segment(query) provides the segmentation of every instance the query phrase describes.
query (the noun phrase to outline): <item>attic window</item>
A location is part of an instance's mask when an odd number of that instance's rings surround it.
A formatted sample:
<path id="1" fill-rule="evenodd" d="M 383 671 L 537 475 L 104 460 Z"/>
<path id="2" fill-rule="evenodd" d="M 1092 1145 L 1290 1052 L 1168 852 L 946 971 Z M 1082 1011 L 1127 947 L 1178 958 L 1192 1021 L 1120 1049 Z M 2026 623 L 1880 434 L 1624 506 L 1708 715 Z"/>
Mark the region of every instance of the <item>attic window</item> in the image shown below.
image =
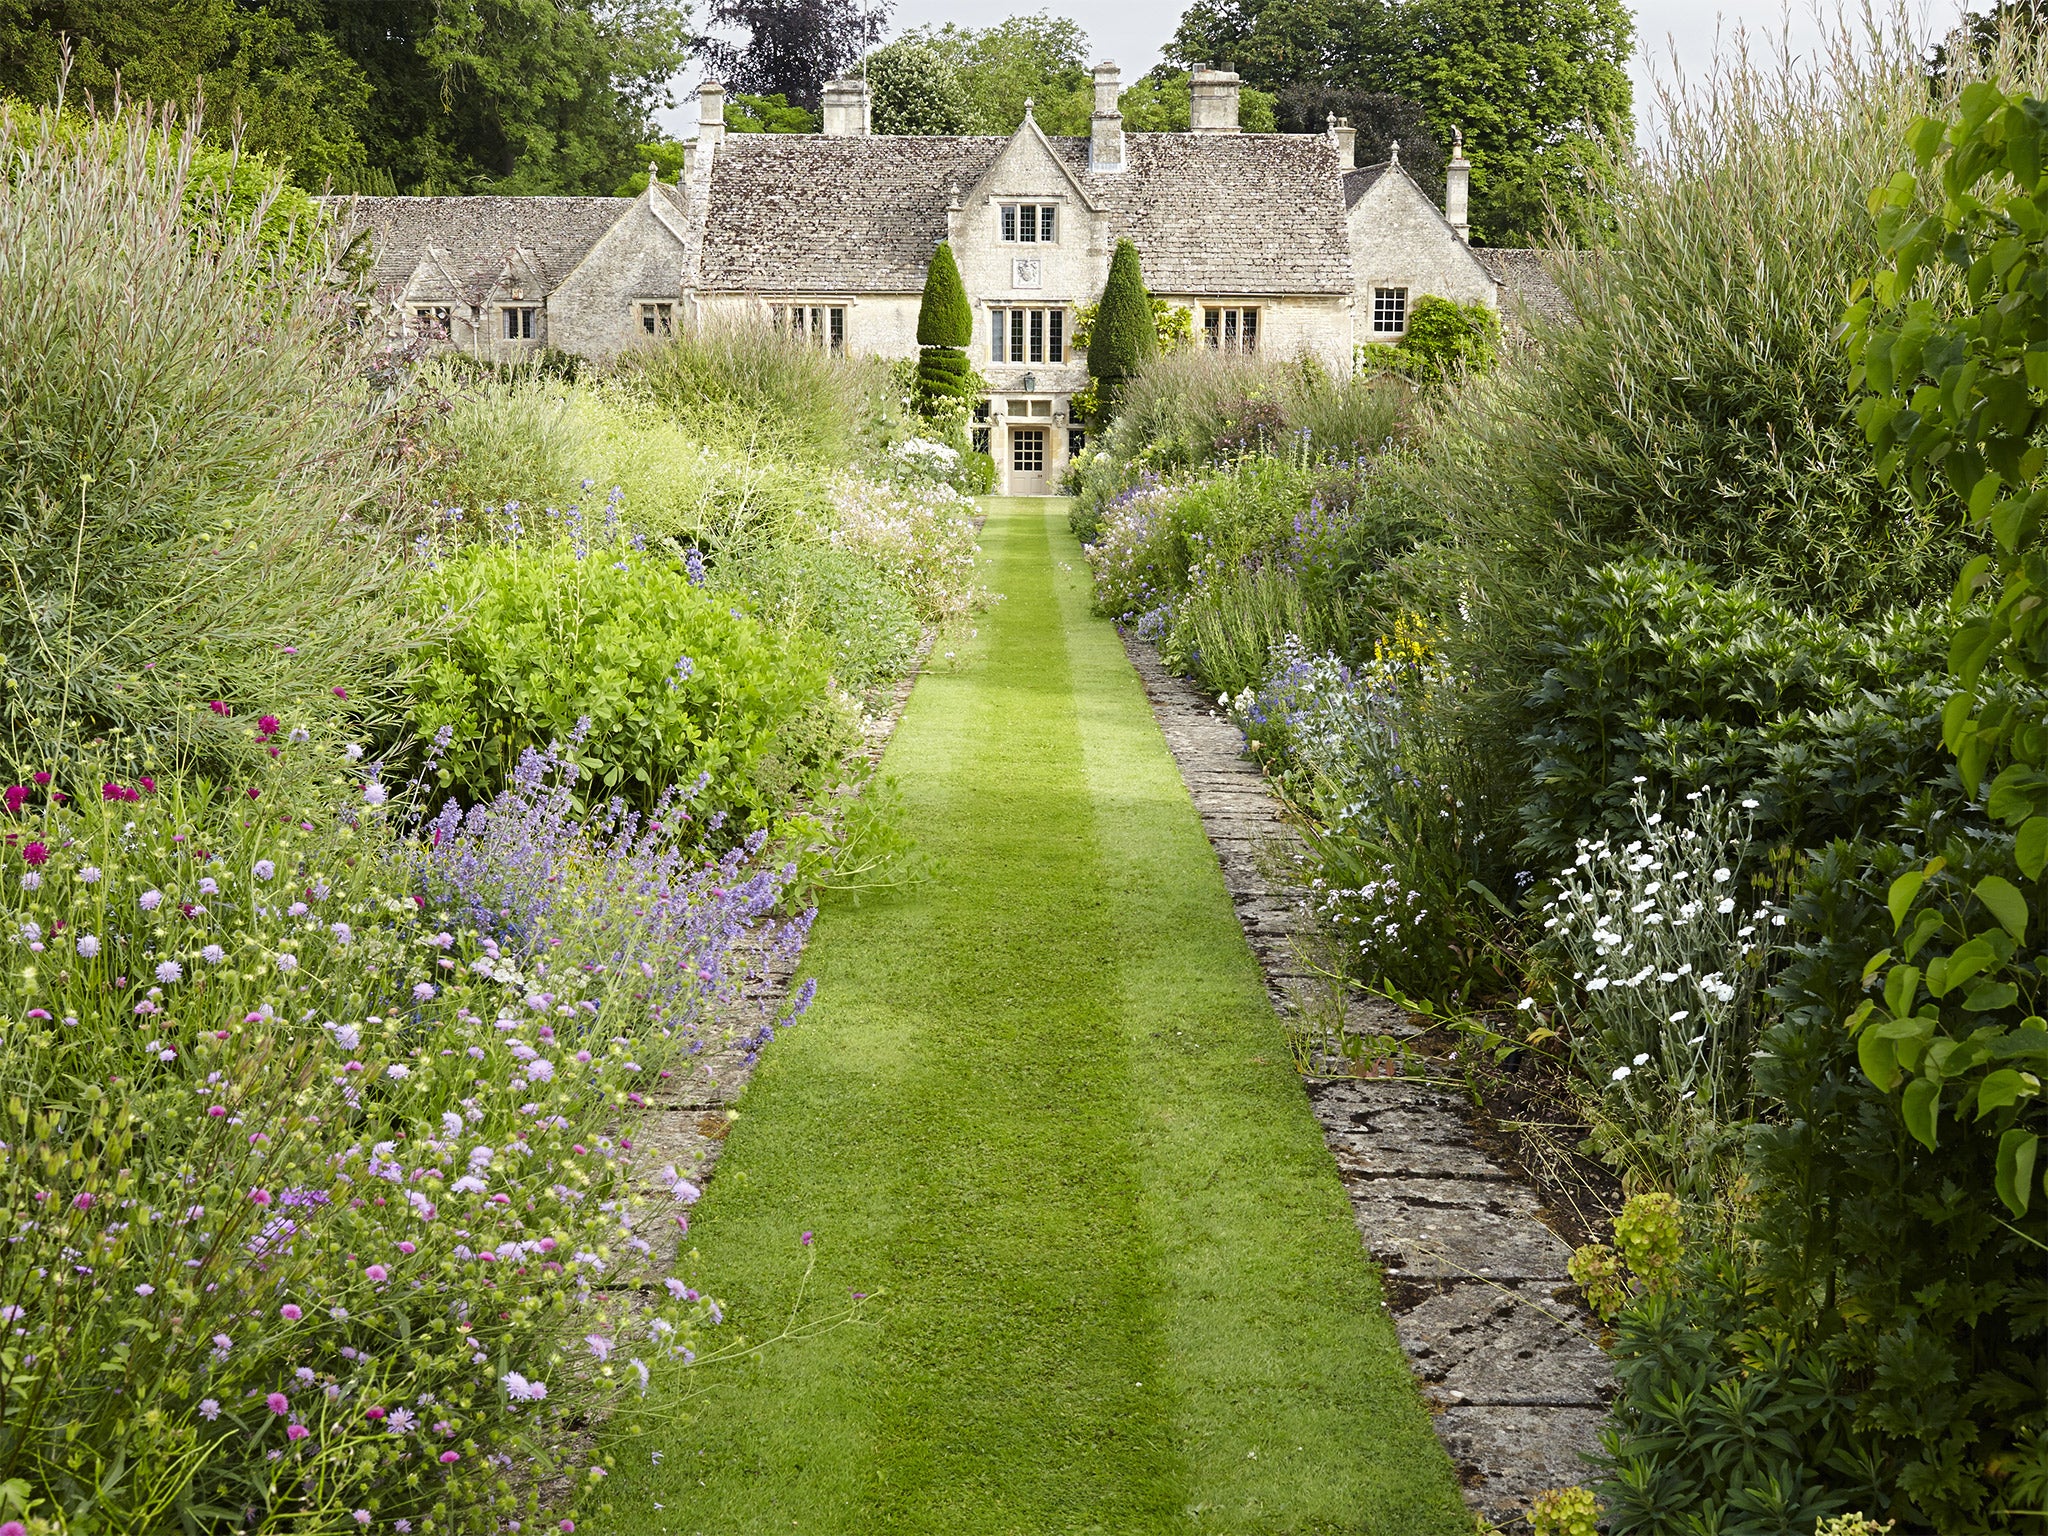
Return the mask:
<path id="1" fill-rule="evenodd" d="M 1010 243 L 1054 243 L 1056 234 L 1056 204 L 1001 204 L 1000 211 L 1001 240 Z"/>
<path id="2" fill-rule="evenodd" d="M 1249 353 L 1257 350 L 1259 323 L 1259 309 L 1251 307 L 1209 307 L 1204 309 L 1204 343 L 1212 350 Z"/>
<path id="3" fill-rule="evenodd" d="M 1404 287 L 1376 287 L 1373 292 L 1372 332 L 1377 335 L 1399 335 L 1405 333 L 1408 304 L 1408 289 Z"/>
<path id="4" fill-rule="evenodd" d="M 637 307 L 642 331 L 649 336 L 666 337 L 674 335 L 674 304 L 670 302 L 641 302 Z"/>
<path id="5" fill-rule="evenodd" d="M 451 335 L 451 307 L 445 305 L 416 307 L 414 311 L 415 328 L 418 335 L 446 340 Z"/>
<path id="6" fill-rule="evenodd" d="M 506 340 L 531 340 L 535 337 L 536 306 L 503 307 L 503 335 Z"/>

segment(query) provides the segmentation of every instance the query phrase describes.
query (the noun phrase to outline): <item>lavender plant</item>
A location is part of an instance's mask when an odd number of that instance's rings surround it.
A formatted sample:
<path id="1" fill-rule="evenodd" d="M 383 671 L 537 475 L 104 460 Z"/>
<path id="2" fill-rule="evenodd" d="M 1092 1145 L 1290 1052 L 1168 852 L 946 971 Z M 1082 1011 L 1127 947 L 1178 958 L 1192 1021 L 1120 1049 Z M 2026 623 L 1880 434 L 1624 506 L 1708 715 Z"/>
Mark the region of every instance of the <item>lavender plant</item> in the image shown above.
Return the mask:
<path id="1" fill-rule="evenodd" d="M 257 730 L 280 749 L 260 781 L 226 791 L 125 775 L 63 794 L 47 780 L 8 789 L 0 932 L 16 955 L 0 986 L 0 1190 L 11 1228 L 0 1268 L 0 1476 L 33 1518 L 57 1530 L 497 1532 L 542 1513 L 565 1533 L 601 1495 L 606 1467 L 577 1427 L 630 1409 L 655 1372 L 691 1362 L 719 1309 L 665 1270 L 698 1192 L 672 1170 L 639 1165 L 632 1130 L 646 1093 L 705 1041 L 707 1006 L 800 944 L 807 918 L 743 945 L 778 900 L 785 871 L 763 866 L 755 839 L 710 864 L 688 853 L 680 798 L 642 819 L 621 808 L 579 820 L 562 753 L 533 754 L 490 806 L 444 812 L 414 841 L 406 803 L 371 767 L 319 752 L 267 717 Z"/>

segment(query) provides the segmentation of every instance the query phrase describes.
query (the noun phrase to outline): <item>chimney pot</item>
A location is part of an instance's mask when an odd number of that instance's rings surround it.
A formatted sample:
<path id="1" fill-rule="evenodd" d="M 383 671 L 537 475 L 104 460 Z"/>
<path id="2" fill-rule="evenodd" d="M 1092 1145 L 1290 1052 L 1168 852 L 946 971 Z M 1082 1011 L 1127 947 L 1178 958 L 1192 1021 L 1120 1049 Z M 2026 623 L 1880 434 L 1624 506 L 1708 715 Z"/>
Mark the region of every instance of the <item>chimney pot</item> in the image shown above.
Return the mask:
<path id="1" fill-rule="evenodd" d="M 706 162 L 713 153 L 726 132 L 724 117 L 725 91 L 723 85 L 715 81 L 705 81 L 699 89 L 700 109 L 698 131 L 698 143 L 701 149 L 708 152 Z"/>
<path id="2" fill-rule="evenodd" d="M 855 78 L 831 80 L 824 85 L 822 95 L 822 131 L 825 136 L 840 137 L 866 136 L 871 134 L 871 98 L 866 80 Z"/>
<path id="3" fill-rule="evenodd" d="M 1330 121 L 1330 133 L 1336 146 L 1339 168 L 1345 171 L 1356 167 L 1356 145 L 1357 131 L 1347 118 L 1337 118 L 1333 112 Z"/>
<path id="4" fill-rule="evenodd" d="M 1122 119 L 1120 113 L 1120 71 L 1116 63 L 1104 61 L 1093 70 L 1094 110 L 1091 122 L 1089 165 L 1092 171 L 1121 171 L 1126 166 Z"/>
<path id="5" fill-rule="evenodd" d="M 1241 79 L 1233 70 L 1198 67 L 1193 71 L 1191 79 L 1190 131 L 1199 134 L 1235 133 L 1239 131 L 1239 103 Z"/>

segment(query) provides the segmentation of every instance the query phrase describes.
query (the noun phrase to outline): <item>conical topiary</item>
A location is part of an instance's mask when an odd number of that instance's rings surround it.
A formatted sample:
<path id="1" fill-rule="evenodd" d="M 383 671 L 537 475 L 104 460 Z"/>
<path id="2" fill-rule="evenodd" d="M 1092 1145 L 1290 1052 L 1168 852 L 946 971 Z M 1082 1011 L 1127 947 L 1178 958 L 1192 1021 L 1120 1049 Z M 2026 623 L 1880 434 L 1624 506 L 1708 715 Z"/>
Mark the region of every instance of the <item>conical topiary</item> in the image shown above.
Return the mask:
<path id="1" fill-rule="evenodd" d="M 973 340 L 972 311 L 949 244 L 940 242 L 929 265 L 917 330 L 920 347 L 915 395 L 919 411 L 930 417 L 959 411 L 979 396 L 981 384 L 963 349 Z"/>
<path id="2" fill-rule="evenodd" d="M 949 243 L 941 241 L 929 263 L 917 328 L 917 341 L 922 346 L 965 348 L 974 340 L 972 311 Z"/>
<path id="3" fill-rule="evenodd" d="M 1120 240 L 1114 254 L 1087 348 L 1088 370 L 1104 403 L 1112 405 L 1121 385 L 1158 351 L 1150 297 L 1143 283 L 1138 252 L 1130 240 Z"/>

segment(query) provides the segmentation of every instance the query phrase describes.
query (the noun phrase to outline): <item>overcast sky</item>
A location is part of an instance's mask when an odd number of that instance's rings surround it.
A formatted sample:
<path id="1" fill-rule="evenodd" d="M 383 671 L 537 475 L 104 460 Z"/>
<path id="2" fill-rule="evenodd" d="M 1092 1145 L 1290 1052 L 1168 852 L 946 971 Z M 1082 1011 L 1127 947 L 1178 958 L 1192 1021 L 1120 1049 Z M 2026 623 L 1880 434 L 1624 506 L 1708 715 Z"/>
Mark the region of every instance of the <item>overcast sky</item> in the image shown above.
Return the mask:
<path id="1" fill-rule="evenodd" d="M 1185 0 L 1115 0 L 1114 4 L 1082 4 L 1072 0 L 1012 0 L 1004 10 L 960 0 L 896 0 L 892 32 L 928 23 L 954 22 L 984 27 L 1008 12 L 1027 13 L 1043 10 L 1077 19 L 1091 37 L 1091 63 L 1108 57 L 1122 66 L 1127 81 L 1153 67 L 1176 26 Z M 1773 36 L 1787 26 L 1795 49 L 1809 45 L 1816 32 L 1809 5 L 1802 0 L 1789 12 L 1780 0 L 1638 0 L 1638 52 L 1633 66 L 1641 119 L 1651 59 L 1667 74 L 1672 55 L 1689 75 L 1703 73 L 1713 57 L 1717 33 L 1731 34 L 1738 26 Z M 694 135 L 695 106 L 686 104 L 660 117 L 671 136 Z M 1945 21 L 1956 13 L 1960 0 L 1914 0 L 1914 13 Z M 678 94 L 695 86 L 694 77 L 679 84 Z"/>

